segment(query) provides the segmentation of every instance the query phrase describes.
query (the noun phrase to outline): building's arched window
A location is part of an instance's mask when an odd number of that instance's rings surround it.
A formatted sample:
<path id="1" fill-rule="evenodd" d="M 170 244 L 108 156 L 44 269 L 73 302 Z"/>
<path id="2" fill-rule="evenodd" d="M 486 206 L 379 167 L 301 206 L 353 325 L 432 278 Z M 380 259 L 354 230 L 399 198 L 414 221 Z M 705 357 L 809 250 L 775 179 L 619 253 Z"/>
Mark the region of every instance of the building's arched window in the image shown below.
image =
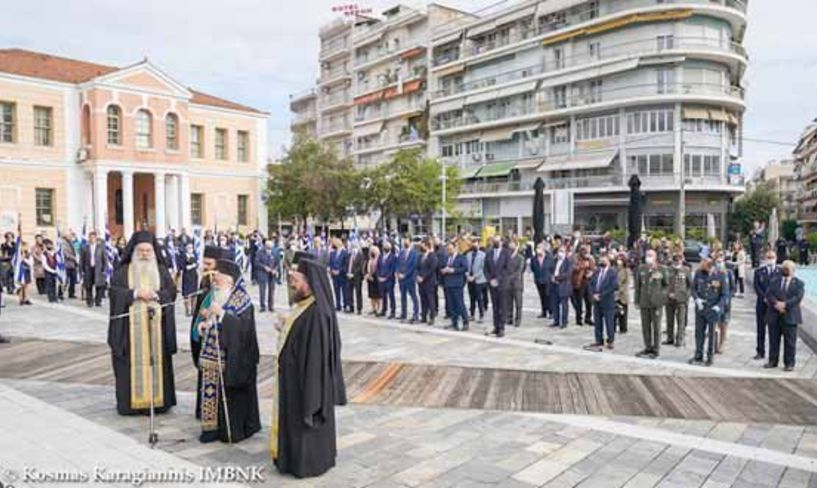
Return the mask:
<path id="1" fill-rule="evenodd" d="M 91 143 L 91 117 L 90 106 L 86 104 L 83 106 L 82 115 L 82 144 L 85 146 L 89 146 Z"/>
<path id="2" fill-rule="evenodd" d="M 178 115 L 169 112 L 166 116 L 166 149 L 171 150 L 179 150 L 179 124 Z"/>
<path id="3" fill-rule="evenodd" d="M 137 111 L 135 121 L 135 144 L 137 149 L 147 149 L 152 147 L 152 117 L 149 111 L 145 109 L 141 109 Z"/>
<path id="4" fill-rule="evenodd" d="M 121 113 L 121 109 L 115 105 L 110 105 L 107 109 L 107 143 L 110 145 L 121 145 L 122 122 Z"/>

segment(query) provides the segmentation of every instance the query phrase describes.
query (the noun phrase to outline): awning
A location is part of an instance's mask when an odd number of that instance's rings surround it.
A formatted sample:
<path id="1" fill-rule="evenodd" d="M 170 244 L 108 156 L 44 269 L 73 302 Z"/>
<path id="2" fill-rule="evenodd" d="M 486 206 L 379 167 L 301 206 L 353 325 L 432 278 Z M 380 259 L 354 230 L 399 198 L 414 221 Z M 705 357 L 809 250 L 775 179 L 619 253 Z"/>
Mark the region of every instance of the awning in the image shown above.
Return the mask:
<path id="1" fill-rule="evenodd" d="M 512 12 L 497 18 L 495 21 L 495 25 L 499 26 L 513 22 L 522 19 L 526 17 L 531 16 L 535 13 L 536 7 L 535 5 L 531 5 L 531 6 Z"/>
<path id="2" fill-rule="evenodd" d="M 422 54 L 425 52 L 426 48 L 425 46 L 416 47 L 402 52 L 399 56 L 402 59 L 409 59 Z"/>
<path id="3" fill-rule="evenodd" d="M 467 98 L 464 105 L 471 105 L 488 101 L 496 100 L 498 91 L 494 90 L 488 90 L 488 91 L 469 96 Z"/>
<path id="4" fill-rule="evenodd" d="M 731 113 L 727 112 L 727 115 L 729 119 L 729 124 L 737 126 L 739 124 L 739 120 L 737 116 Z"/>
<path id="5" fill-rule="evenodd" d="M 466 179 L 475 178 L 479 172 L 482 168 L 482 166 L 475 166 L 477 167 L 472 167 L 460 169 L 458 174 L 460 179 Z"/>
<path id="6" fill-rule="evenodd" d="M 386 100 L 393 98 L 399 95 L 400 93 L 398 87 L 391 87 L 386 89 L 385 89 L 383 93 L 383 99 Z"/>
<path id="7" fill-rule="evenodd" d="M 542 124 L 541 122 L 535 122 L 537 123 L 528 124 L 519 126 L 513 129 L 513 132 L 518 133 L 523 132 L 527 132 L 535 130 L 539 128 Z"/>
<path id="8" fill-rule="evenodd" d="M 614 158 L 618 155 L 618 151 L 602 153 L 592 155 L 587 155 L 582 157 L 566 158 L 547 158 L 544 163 L 538 168 L 538 172 L 560 171 L 584 169 L 597 169 L 606 168 L 610 166 Z"/>
<path id="9" fill-rule="evenodd" d="M 565 41 L 581 36 L 588 35 L 594 35 L 628 26 L 632 24 L 654 22 L 669 20 L 678 20 L 691 17 L 694 12 L 690 9 L 680 9 L 671 11 L 628 15 L 613 19 L 591 27 L 575 29 L 564 33 L 548 37 L 542 40 L 542 45 L 546 46 Z"/>
<path id="10" fill-rule="evenodd" d="M 383 99 L 384 91 L 380 90 L 379 91 L 368 94 L 354 99 L 354 105 L 360 105 L 369 103 Z"/>
<path id="11" fill-rule="evenodd" d="M 432 104 L 431 107 L 434 113 L 443 113 L 456 110 L 460 110 L 463 108 L 465 101 L 465 97 L 461 97 L 457 99 L 450 100 L 435 104 Z"/>
<path id="12" fill-rule="evenodd" d="M 709 120 L 709 110 L 705 108 L 695 107 L 685 107 L 683 111 L 683 118 L 687 120 Z"/>
<path id="13" fill-rule="evenodd" d="M 545 160 L 541 158 L 535 158 L 533 159 L 528 159 L 520 161 L 516 164 L 515 169 L 519 170 L 524 169 L 534 169 L 539 167 Z"/>
<path id="14" fill-rule="evenodd" d="M 413 80 L 403 84 L 403 94 L 407 94 L 412 93 L 421 89 L 423 81 L 421 80 Z"/>
<path id="15" fill-rule="evenodd" d="M 378 134 L 382 132 L 384 124 L 381 120 L 380 122 L 369 124 L 362 126 L 355 127 L 354 131 L 355 133 L 355 137 L 365 137 Z"/>
<path id="16" fill-rule="evenodd" d="M 480 136 L 480 142 L 492 142 L 499 141 L 508 140 L 512 139 L 515 131 L 511 128 L 496 128 L 494 129 L 484 130 Z"/>
<path id="17" fill-rule="evenodd" d="M 519 94 L 530 92 L 535 90 L 538 82 L 536 81 L 531 81 L 507 87 L 497 90 L 497 98 L 502 98 Z"/>
<path id="18" fill-rule="evenodd" d="M 466 37 L 470 38 L 479 36 L 495 29 L 496 25 L 494 21 L 489 21 L 484 24 L 473 27 L 468 29 L 466 33 Z"/>
<path id="19" fill-rule="evenodd" d="M 728 123 L 729 119 L 728 115 L 724 110 L 720 109 L 710 109 L 709 112 L 711 120 L 719 121 Z"/>
<path id="20" fill-rule="evenodd" d="M 464 72 L 465 68 L 464 62 L 459 64 L 455 65 L 439 71 L 437 73 L 437 77 L 440 78 Z"/>
<path id="21" fill-rule="evenodd" d="M 432 40 L 434 46 L 444 45 L 451 42 L 460 40 L 464 31 L 457 29 L 443 35 Z"/>
<path id="22" fill-rule="evenodd" d="M 478 174 L 479 178 L 498 177 L 509 175 L 516 166 L 516 162 L 512 161 L 507 162 L 503 162 L 487 165 L 482 167 Z"/>

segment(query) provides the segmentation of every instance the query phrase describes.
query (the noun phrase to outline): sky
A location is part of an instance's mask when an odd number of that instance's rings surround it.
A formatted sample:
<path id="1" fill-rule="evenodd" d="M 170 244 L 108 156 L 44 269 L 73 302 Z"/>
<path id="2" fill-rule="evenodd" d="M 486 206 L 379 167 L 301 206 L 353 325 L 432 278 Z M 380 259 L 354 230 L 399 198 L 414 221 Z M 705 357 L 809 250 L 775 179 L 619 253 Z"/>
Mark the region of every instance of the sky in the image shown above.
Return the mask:
<path id="1" fill-rule="evenodd" d="M 0 0 L 0 48 L 16 47 L 123 67 L 146 58 L 182 84 L 269 112 L 270 156 L 279 157 L 289 140 L 289 95 L 311 88 L 318 74 L 319 26 L 337 17 L 331 6 L 354 2 L 327 0 L 42 0 L 30 1 Z M 804 127 L 817 116 L 817 37 L 813 20 L 817 17 L 817 0 L 749 0 L 749 26 L 745 40 L 751 63 L 744 80 L 748 107 L 745 119 L 744 163 L 746 175 L 770 160 L 788 157 Z M 472 11 L 482 10 L 503 0 L 444 0 L 440 3 Z M 364 0 L 357 3 L 377 11 L 394 4 L 392 0 Z M 503 5 L 512 5 L 516 0 L 506 0 Z"/>

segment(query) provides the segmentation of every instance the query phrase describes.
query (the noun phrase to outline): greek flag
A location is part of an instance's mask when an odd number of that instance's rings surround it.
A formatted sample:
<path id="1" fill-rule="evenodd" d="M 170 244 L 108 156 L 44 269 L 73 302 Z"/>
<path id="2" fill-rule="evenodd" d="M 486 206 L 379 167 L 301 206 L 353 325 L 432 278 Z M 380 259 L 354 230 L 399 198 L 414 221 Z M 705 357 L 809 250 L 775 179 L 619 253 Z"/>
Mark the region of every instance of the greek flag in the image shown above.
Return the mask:
<path id="1" fill-rule="evenodd" d="M 66 275 L 65 260 L 63 251 L 63 247 L 64 241 L 58 228 L 57 231 L 57 247 L 55 256 L 57 280 L 61 283 L 65 284 L 66 280 Z"/>
<path id="2" fill-rule="evenodd" d="M 111 279 L 113 273 L 114 253 L 114 248 L 112 242 L 110 230 L 108 225 L 106 221 L 105 230 L 105 238 L 106 264 L 105 274 L 107 281 Z"/>
<path id="3" fill-rule="evenodd" d="M 193 237 L 193 241 L 194 255 L 198 266 L 201 266 L 202 261 L 204 252 L 204 242 L 201 236 L 201 229 L 194 229 Z"/>
<path id="4" fill-rule="evenodd" d="M 242 273 L 245 272 L 248 264 L 248 260 L 246 257 L 243 244 L 240 239 L 236 239 L 234 243 L 234 253 L 235 261 Z"/>
<path id="5" fill-rule="evenodd" d="M 177 271 L 177 267 L 176 262 L 177 252 L 175 246 L 174 239 L 172 235 L 168 235 L 165 239 L 165 244 L 167 255 L 168 261 L 168 265 L 174 275 Z"/>
<path id="6" fill-rule="evenodd" d="M 24 271 L 22 265 L 23 259 L 21 245 L 22 244 L 21 237 L 21 227 L 18 225 L 18 232 L 15 247 L 15 252 L 12 259 L 12 263 L 14 276 L 14 283 L 18 286 L 24 283 Z"/>

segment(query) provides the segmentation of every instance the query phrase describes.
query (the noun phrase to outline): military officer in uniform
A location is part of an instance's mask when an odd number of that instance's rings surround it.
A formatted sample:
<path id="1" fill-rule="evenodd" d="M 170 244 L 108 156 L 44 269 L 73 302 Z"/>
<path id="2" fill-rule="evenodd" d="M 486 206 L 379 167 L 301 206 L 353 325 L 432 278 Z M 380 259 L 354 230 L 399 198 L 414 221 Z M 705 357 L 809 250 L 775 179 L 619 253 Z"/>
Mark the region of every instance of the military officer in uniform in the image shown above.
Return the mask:
<path id="1" fill-rule="evenodd" d="M 708 366 L 712 365 L 715 343 L 715 326 L 720 321 L 725 305 L 727 289 L 722 274 L 714 272 L 712 260 L 705 257 L 694 277 L 692 291 L 696 312 L 695 335 L 696 346 L 695 355 L 688 363 L 693 364 L 701 364 L 704 360 L 703 350 L 705 337 L 708 338 L 706 359 L 704 363 Z"/>
<path id="2" fill-rule="evenodd" d="M 668 300 L 665 309 L 667 325 L 665 345 L 674 345 L 679 348 L 684 345 L 688 314 L 688 303 L 692 286 L 692 270 L 685 265 L 683 255 L 677 253 L 673 259 L 672 266 L 669 270 Z"/>
<path id="3" fill-rule="evenodd" d="M 666 268 L 658 262 L 656 250 L 651 249 L 646 252 L 645 263 L 637 269 L 635 283 L 635 302 L 640 309 L 644 344 L 645 349 L 635 355 L 639 357 L 658 358 L 660 349 L 661 321 L 662 310 L 666 304 L 669 281 L 669 276 Z"/>

